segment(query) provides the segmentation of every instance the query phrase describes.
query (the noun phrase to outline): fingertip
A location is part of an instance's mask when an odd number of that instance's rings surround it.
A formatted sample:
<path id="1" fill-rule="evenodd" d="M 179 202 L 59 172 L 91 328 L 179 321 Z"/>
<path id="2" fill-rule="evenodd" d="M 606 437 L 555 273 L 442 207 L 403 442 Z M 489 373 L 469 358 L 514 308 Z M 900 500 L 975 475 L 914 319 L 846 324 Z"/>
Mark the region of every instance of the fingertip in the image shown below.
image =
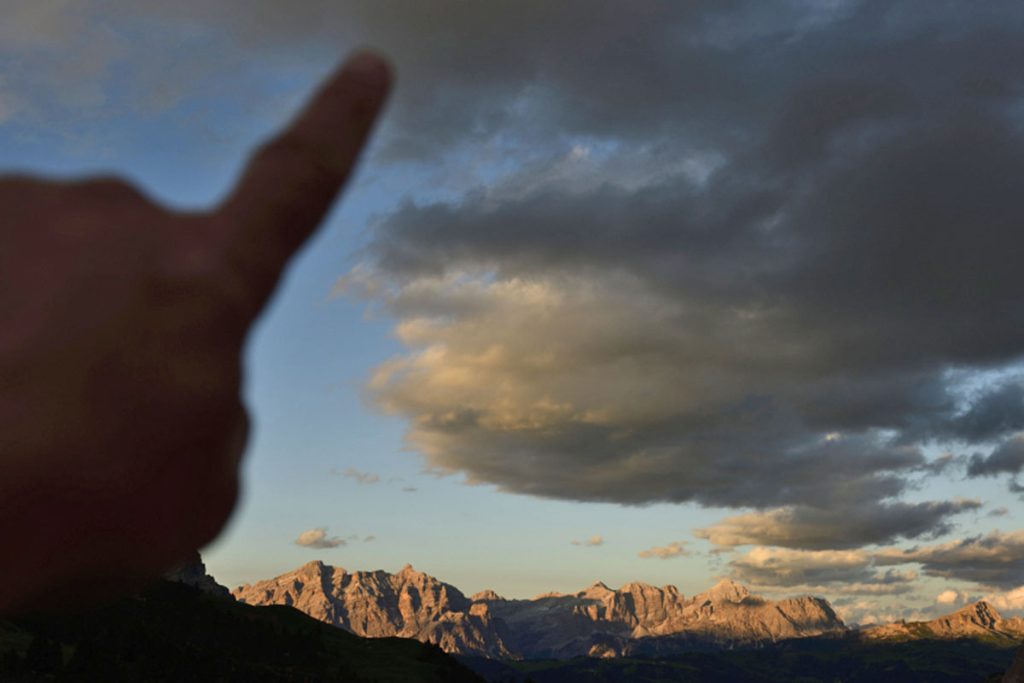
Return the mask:
<path id="1" fill-rule="evenodd" d="M 371 49 L 361 48 L 352 53 L 345 61 L 342 67 L 342 72 L 346 75 L 357 79 L 369 88 L 384 91 L 388 89 L 393 79 L 393 69 L 389 61 L 383 56 Z"/>

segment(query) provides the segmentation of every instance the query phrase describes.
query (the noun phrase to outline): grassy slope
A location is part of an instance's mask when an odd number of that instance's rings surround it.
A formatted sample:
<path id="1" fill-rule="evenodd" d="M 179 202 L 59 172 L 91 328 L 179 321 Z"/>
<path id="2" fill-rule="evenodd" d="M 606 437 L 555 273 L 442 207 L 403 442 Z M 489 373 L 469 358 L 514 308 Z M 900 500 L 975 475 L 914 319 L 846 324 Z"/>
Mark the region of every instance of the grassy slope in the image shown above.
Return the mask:
<path id="1" fill-rule="evenodd" d="M 292 608 L 282 606 L 254 607 L 208 596 L 186 586 L 164 582 L 142 595 L 82 613 L 0 624 L 0 680 L 209 681 L 257 681 L 442 682 L 476 682 L 480 679 L 435 647 L 404 638 L 364 639 L 317 621 Z"/>

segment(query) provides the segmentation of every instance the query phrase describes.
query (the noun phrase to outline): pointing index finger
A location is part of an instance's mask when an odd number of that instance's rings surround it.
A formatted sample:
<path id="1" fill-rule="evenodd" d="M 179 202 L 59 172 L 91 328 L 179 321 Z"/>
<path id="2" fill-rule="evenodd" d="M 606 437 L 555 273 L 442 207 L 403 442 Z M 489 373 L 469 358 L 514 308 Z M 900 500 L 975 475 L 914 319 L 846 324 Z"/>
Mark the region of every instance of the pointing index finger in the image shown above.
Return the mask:
<path id="1" fill-rule="evenodd" d="M 224 235 L 227 276 L 235 279 L 253 305 L 254 316 L 273 290 L 287 261 L 321 222 L 349 175 L 365 143 L 388 92 L 391 80 L 390 69 L 385 61 L 371 52 L 361 51 L 350 57 L 336 73 L 325 82 L 289 127 L 260 147 L 252 157 L 235 188 L 215 213 L 219 223 L 228 233 Z"/>

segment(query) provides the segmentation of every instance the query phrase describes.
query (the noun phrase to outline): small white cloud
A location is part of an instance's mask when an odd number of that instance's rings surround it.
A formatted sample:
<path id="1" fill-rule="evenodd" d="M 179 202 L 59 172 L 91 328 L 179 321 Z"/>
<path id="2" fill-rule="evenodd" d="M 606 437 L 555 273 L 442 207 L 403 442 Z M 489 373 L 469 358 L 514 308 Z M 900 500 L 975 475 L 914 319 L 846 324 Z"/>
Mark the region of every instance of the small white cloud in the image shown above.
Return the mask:
<path id="1" fill-rule="evenodd" d="M 637 557 L 646 558 L 670 559 L 672 558 L 689 556 L 691 553 L 684 548 L 686 542 L 675 541 L 665 546 L 656 546 L 639 552 Z"/>
<path id="2" fill-rule="evenodd" d="M 966 600 L 966 596 L 961 592 L 953 590 L 945 590 L 936 596 L 936 603 L 943 605 L 963 604 Z"/>
<path id="3" fill-rule="evenodd" d="M 355 480 L 358 484 L 363 485 L 375 484 L 380 481 L 380 477 L 376 473 L 368 472 L 364 472 L 348 466 L 343 472 L 332 468 L 331 473 L 332 474 Z"/>
<path id="4" fill-rule="evenodd" d="M 321 527 L 304 531 L 295 539 L 294 543 L 299 546 L 318 549 L 328 549 L 346 545 L 346 541 L 339 537 L 328 537 L 326 527 Z"/>
<path id="5" fill-rule="evenodd" d="M 571 541 L 571 544 L 579 546 L 592 547 L 602 546 L 604 543 L 604 538 L 600 535 L 594 535 L 582 541 L 576 540 Z"/>

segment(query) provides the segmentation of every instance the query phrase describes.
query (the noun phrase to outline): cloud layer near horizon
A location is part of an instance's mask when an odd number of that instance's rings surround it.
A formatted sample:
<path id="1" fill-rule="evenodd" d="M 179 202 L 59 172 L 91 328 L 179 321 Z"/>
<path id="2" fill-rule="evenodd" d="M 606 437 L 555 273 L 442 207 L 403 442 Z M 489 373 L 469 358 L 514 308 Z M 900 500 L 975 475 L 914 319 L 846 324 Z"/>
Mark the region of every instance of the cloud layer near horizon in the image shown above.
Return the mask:
<path id="1" fill-rule="evenodd" d="M 886 549 L 874 554 L 874 562 L 879 565 L 920 564 L 925 574 L 949 580 L 955 579 L 997 588 L 1024 588 L 1024 530 L 1005 533 L 993 532 L 933 545 L 914 547 L 906 550 Z"/>
<path id="2" fill-rule="evenodd" d="M 833 594 L 858 595 L 894 595 L 911 591 L 913 582 L 917 579 L 917 573 L 911 570 L 904 571 L 891 569 L 882 572 L 875 569 L 871 555 L 860 550 L 830 551 L 806 551 L 758 546 L 729 562 L 734 578 L 753 585 L 786 590 L 799 589 L 812 592 L 824 589 Z"/>

